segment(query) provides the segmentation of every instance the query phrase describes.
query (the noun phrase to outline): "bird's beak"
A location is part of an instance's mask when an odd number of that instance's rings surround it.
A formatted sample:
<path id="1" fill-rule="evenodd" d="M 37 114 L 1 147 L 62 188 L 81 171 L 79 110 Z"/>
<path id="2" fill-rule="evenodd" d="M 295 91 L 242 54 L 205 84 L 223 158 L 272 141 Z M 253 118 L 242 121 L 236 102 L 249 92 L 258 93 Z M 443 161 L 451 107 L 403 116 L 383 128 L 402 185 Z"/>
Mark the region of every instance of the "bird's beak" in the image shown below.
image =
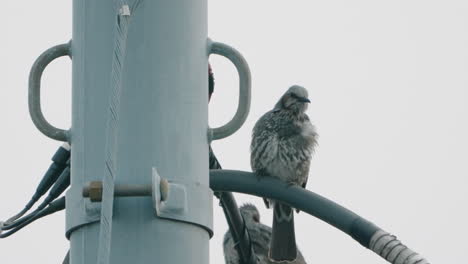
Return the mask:
<path id="1" fill-rule="evenodd" d="M 304 97 L 299 97 L 298 100 L 300 102 L 307 103 L 311 103 L 311 102 L 308 98 Z"/>

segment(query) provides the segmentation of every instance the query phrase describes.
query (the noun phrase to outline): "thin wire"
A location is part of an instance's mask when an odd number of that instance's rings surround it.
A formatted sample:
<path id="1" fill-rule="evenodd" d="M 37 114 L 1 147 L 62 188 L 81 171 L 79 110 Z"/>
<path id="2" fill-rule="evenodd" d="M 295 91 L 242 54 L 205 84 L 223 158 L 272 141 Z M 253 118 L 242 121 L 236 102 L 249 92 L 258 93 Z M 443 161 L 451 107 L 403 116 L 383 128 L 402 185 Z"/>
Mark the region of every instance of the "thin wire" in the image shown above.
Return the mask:
<path id="1" fill-rule="evenodd" d="M 97 261 L 98 264 L 110 264 L 110 254 L 112 233 L 113 202 L 116 171 L 116 163 L 118 134 L 120 109 L 120 104 L 122 89 L 122 74 L 126 53 L 126 49 L 131 13 L 132 11 L 126 1 L 120 0 L 116 0 L 117 8 L 117 14 L 115 24 L 114 41 L 110 89 L 110 95 L 108 105 L 108 111 L 106 127 L 107 134 L 105 148 L 105 165 L 103 177 L 103 189 L 99 238 L 98 254 Z M 132 7 L 138 7 L 140 0 L 133 1 Z"/>

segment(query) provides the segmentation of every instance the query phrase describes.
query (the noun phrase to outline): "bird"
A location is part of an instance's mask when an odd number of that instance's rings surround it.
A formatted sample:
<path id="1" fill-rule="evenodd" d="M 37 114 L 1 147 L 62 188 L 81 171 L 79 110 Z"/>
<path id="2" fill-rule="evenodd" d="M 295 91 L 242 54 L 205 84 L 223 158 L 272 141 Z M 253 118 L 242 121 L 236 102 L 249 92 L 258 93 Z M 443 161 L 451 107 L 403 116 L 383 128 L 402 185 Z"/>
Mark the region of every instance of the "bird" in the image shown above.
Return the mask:
<path id="1" fill-rule="evenodd" d="M 260 176 L 265 176 L 274 177 L 290 184 L 298 185 L 305 188 L 307 183 L 311 157 L 317 144 L 318 135 L 308 116 L 305 112 L 310 102 L 307 91 L 303 86 L 293 85 L 284 93 L 275 105 L 273 109 L 264 114 L 256 123 L 253 129 L 251 145 L 251 154 L 250 159 L 252 170 Z M 265 203 L 269 209 L 270 203 L 266 198 Z"/>
<path id="2" fill-rule="evenodd" d="M 269 258 L 269 245 L 272 234 L 272 229 L 268 226 L 265 225 L 260 222 L 260 215 L 258 210 L 255 205 L 249 203 L 242 205 L 239 209 L 243 218 L 253 246 L 259 264 L 270 264 L 277 263 Z M 236 248 L 236 244 L 229 230 L 224 234 L 223 245 L 223 250 L 226 264 L 240 264 L 240 259 Z M 306 264 L 305 260 L 299 250 L 297 250 L 297 258 L 290 264 Z"/>
<path id="3" fill-rule="evenodd" d="M 259 177 L 273 177 L 292 185 L 297 185 L 305 188 L 307 184 L 311 158 L 317 144 L 318 135 L 315 126 L 311 123 L 306 111 L 310 102 L 307 91 L 303 86 L 293 85 L 283 94 L 272 110 L 261 116 L 254 126 L 252 135 L 250 163 L 253 171 Z M 294 230 L 294 217 L 292 208 L 287 205 L 263 198 L 267 209 L 273 205 L 273 231 L 270 249 L 270 257 L 278 261 L 292 261 L 297 257 Z"/>

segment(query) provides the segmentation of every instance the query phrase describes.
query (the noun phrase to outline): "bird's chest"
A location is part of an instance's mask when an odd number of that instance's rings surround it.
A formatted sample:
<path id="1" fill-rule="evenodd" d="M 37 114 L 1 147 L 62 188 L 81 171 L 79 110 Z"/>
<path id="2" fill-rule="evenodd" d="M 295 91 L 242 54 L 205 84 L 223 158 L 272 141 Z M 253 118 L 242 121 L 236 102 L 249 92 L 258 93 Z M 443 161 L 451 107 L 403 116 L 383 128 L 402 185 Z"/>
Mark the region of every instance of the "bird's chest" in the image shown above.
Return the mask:
<path id="1" fill-rule="evenodd" d="M 302 182 L 298 173 L 298 171 L 302 171 L 303 167 L 308 166 L 307 164 L 311 157 L 311 150 L 305 143 L 303 136 L 299 133 L 294 136 L 284 137 L 280 138 L 272 144 L 276 144 L 277 151 L 272 163 L 269 168 L 272 175 L 277 175 L 281 180 L 291 182 Z"/>
<path id="2" fill-rule="evenodd" d="M 307 156 L 302 158 L 308 159 L 311 154 L 312 149 L 316 139 L 316 134 L 314 126 L 309 122 L 292 121 L 288 125 L 284 126 L 278 131 L 277 135 L 278 135 L 276 143 L 279 151 L 283 153 L 297 157 L 303 155 Z"/>

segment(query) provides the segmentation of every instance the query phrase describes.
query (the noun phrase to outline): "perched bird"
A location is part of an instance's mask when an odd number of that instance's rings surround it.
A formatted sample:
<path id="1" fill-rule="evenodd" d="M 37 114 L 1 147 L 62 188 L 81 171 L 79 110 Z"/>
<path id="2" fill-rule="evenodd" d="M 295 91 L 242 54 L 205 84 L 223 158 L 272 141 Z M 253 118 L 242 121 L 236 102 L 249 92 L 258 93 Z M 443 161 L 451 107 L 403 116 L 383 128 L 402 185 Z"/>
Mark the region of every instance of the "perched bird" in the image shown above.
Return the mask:
<path id="1" fill-rule="evenodd" d="M 310 102 L 307 90 L 301 86 L 295 85 L 288 89 L 276 104 L 273 109 L 262 116 L 254 126 L 251 145 L 251 168 L 260 177 L 274 177 L 293 185 L 298 185 L 306 188 L 311 158 L 317 143 L 318 136 L 314 127 L 305 113 Z M 270 203 L 274 205 L 273 231 L 270 256 L 277 261 L 290 261 L 296 258 L 296 248 L 294 232 L 294 224 L 293 211 L 289 206 L 264 199 L 265 204 L 269 209 Z"/>
<path id="2" fill-rule="evenodd" d="M 272 229 L 260 222 L 260 216 L 256 207 L 251 204 L 245 204 L 240 207 L 240 212 L 245 222 L 247 230 L 254 248 L 255 253 L 258 259 L 258 264 L 269 264 L 278 263 L 273 261 L 268 257 L 269 249 L 269 245 L 272 233 Z M 236 245 L 231 234 L 228 230 L 224 236 L 223 245 L 224 255 L 226 264 L 239 264 L 240 261 L 238 253 L 236 249 Z M 304 264 L 306 263 L 300 251 L 297 249 L 297 257 L 295 261 L 289 263 L 300 264 Z"/>
<path id="3" fill-rule="evenodd" d="M 314 127 L 305 113 L 310 102 L 307 90 L 300 86 L 294 85 L 288 89 L 286 93 L 281 97 L 272 110 L 263 115 L 256 123 L 253 130 L 251 148 L 251 166 L 254 172 L 262 176 L 276 177 L 285 182 L 305 187 L 307 181 L 311 157 L 317 142 L 317 134 Z M 266 200 L 267 206 L 270 204 Z"/>

